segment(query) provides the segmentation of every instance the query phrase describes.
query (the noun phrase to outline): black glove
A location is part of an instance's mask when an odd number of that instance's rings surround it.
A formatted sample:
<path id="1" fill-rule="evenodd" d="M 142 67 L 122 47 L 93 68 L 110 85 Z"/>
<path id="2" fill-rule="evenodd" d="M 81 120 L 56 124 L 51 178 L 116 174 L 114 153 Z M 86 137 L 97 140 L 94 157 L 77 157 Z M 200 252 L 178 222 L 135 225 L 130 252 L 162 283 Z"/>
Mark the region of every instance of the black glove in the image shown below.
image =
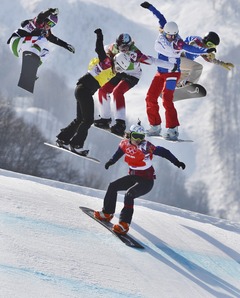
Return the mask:
<path id="1" fill-rule="evenodd" d="M 59 9 L 57 8 L 51 8 L 50 7 L 49 12 L 54 15 L 58 15 L 59 11 Z"/>
<path id="2" fill-rule="evenodd" d="M 178 161 L 178 164 L 176 165 L 178 168 L 182 168 L 184 170 L 186 166 L 183 162 Z"/>
<path id="3" fill-rule="evenodd" d="M 66 49 L 73 53 L 75 53 L 75 49 L 72 45 L 68 44 L 66 45 Z"/>
<path id="4" fill-rule="evenodd" d="M 216 48 L 209 48 L 208 50 L 207 48 L 207 53 L 210 53 L 215 52 L 216 54 Z"/>
<path id="5" fill-rule="evenodd" d="M 147 9 L 152 5 L 148 2 L 144 2 L 139 5 L 142 6 L 142 7 Z"/>
<path id="6" fill-rule="evenodd" d="M 176 72 L 177 70 L 177 64 L 175 62 L 174 67 L 171 71 L 172 72 Z"/>
<path id="7" fill-rule="evenodd" d="M 114 164 L 115 163 L 111 158 L 105 165 L 105 169 L 108 170 L 108 168 Z"/>
<path id="8" fill-rule="evenodd" d="M 99 28 L 95 30 L 94 33 L 95 33 L 99 36 L 100 35 L 102 35 L 102 30 Z"/>

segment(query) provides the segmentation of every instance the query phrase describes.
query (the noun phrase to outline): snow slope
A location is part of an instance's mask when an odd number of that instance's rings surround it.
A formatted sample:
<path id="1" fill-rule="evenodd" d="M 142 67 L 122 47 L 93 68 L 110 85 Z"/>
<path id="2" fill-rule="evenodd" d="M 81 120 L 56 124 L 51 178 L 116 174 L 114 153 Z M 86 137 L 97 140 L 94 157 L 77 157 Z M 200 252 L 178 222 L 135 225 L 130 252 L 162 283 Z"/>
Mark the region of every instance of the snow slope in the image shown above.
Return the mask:
<path id="1" fill-rule="evenodd" d="M 240 297 L 240 225 L 236 223 L 185 211 L 179 209 L 137 199 L 133 221 L 129 232 L 145 246 L 144 250 L 133 249 L 126 246 L 105 229 L 80 211 L 79 205 L 97 209 L 101 208 L 104 192 L 95 190 L 0 170 L 1 197 L 0 214 L 0 269 L 1 297 L 7 298 L 50 297 L 84 297 L 112 297 L 140 297 L 144 298 L 163 297 L 169 298 L 216 297 L 221 298 Z M 122 196 L 117 205 L 116 222 L 122 205 Z"/>

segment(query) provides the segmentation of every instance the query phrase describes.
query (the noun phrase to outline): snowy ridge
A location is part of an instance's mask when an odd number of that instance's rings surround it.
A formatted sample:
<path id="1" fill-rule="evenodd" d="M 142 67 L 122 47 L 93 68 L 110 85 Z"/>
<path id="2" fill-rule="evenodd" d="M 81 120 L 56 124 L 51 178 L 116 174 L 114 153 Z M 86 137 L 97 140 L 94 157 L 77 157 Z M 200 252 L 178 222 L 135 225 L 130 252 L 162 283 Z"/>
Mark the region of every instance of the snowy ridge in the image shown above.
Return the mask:
<path id="1" fill-rule="evenodd" d="M 0 170 L 1 195 L 0 222 L 1 247 L 0 262 L 1 297 L 120 297 L 172 297 L 176 298 L 189 297 L 240 297 L 240 224 L 202 215 L 159 204 L 137 199 L 130 234 L 140 241 L 145 247 L 143 251 L 132 249 L 124 245 L 108 231 L 80 211 L 78 207 L 82 205 L 96 209 L 101 208 L 103 192 L 77 186 Z M 117 202 L 116 222 L 122 206 L 121 199 Z"/>

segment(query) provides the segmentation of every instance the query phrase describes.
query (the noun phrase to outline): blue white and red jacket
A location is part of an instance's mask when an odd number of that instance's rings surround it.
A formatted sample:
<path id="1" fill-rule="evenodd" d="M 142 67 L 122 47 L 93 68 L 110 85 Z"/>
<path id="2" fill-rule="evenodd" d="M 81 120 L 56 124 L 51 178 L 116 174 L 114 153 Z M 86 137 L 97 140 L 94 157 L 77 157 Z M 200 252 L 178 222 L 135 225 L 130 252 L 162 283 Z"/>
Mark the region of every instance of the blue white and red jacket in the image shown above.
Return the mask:
<path id="1" fill-rule="evenodd" d="M 168 41 L 163 32 L 162 29 L 167 22 L 164 16 L 152 5 L 147 9 L 149 9 L 158 19 L 160 27 L 161 28 L 160 33 L 156 41 L 155 42 L 155 49 L 158 53 L 158 58 L 175 64 L 176 63 L 178 67 L 177 66 L 177 71 L 180 71 L 180 57 L 182 52 L 186 52 L 200 56 L 198 55 L 206 54 L 208 50 L 207 48 L 192 46 L 183 41 L 181 37 L 178 35 L 174 41 Z M 167 73 L 172 71 L 170 70 L 165 68 L 159 67 L 157 68 L 159 73 Z"/>

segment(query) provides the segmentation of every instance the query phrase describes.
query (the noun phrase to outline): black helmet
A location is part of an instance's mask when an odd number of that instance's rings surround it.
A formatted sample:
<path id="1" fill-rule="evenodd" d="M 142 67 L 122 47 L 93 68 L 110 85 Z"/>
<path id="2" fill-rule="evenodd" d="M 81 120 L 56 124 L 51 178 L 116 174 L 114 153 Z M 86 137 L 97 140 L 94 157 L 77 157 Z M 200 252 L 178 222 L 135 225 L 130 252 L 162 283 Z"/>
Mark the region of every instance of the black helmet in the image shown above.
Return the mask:
<path id="1" fill-rule="evenodd" d="M 211 31 L 206 34 L 205 35 L 203 39 L 203 41 L 206 45 L 208 41 L 209 42 L 210 42 L 217 46 L 218 44 L 219 46 L 220 40 L 220 39 L 217 33 Z"/>

